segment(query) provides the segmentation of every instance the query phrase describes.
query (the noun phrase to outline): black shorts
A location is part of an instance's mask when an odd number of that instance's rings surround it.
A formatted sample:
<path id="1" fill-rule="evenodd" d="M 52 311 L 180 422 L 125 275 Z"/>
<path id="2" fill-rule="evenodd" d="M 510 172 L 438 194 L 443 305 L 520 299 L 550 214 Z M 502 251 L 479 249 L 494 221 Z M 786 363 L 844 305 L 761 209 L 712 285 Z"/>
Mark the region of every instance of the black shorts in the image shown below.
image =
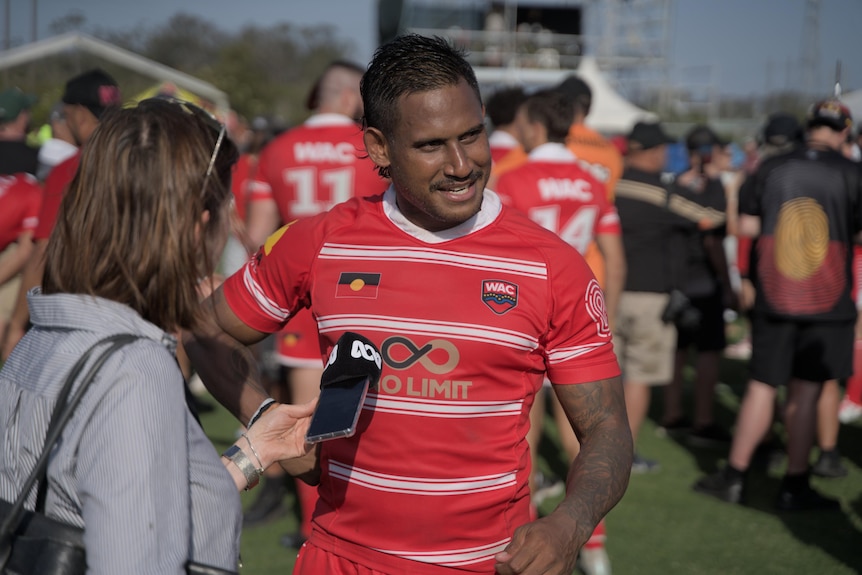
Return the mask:
<path id="1" fill-rule="evenodd" d="M 845 378 L 852 374 L 853 354 L 855 335 L 855 320 L 825 322 L 795 321 L 768 317 L 753 313 L 751 326 L 752 338 L 752 354 L 749 365 L 750 373 L 753 379 L 775 387 L 785 385 L 793 378 L 816 382 Z"/>
<path id="2" fill-rule="evenodd" d="M 721 292 L 717 290 L 714 294 L 700 298 L 690 298 L 691 305 L 700 311 L 701 317 L 699 328 L 692 330 L 678 329 L 677 350 L 685 350 L 693 346 L 698 351 L 722 351 L 726 346 L 726 340 L 724 314 L 724 307 Z"/>

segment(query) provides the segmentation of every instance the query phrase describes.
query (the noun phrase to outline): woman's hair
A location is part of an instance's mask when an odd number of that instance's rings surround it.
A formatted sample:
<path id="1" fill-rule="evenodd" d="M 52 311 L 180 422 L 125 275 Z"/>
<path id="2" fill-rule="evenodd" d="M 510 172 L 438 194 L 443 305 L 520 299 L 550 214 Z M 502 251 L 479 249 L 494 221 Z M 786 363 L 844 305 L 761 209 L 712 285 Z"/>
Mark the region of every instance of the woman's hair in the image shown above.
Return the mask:
<path id="1" fill-rule="evenodd" d="M 227 232 L 231 172 L 238 155 L 235 145 L 206 112 L 182 102 L 150 98 L 131 108 L 113 110 L 105 114 L 84 148 L 78 170 L 65 195 L 47 249 L 43 293 L 88 294 L 127 304 L 145 319 L 167 331 L 195 326 L 200 311 L 197 285 L 200 278 L 212 274 L 218 253 L 214 253 Z M 204 211 L 209 213 L 208 222 L 203 220 Z"/>

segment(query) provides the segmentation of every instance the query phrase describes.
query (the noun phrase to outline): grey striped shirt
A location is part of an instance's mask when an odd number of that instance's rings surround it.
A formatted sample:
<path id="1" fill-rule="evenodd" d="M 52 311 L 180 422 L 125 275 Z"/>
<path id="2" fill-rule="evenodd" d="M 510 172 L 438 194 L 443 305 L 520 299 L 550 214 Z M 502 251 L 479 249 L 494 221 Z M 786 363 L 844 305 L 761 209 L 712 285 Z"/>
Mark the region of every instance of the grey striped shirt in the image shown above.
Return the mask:
<path id="1" fill-rule="evenodd" d="M 63 433 L 48 465 L 49 487 L 46 500 L 46 514 L 74 525 L 84 526 L 89 574 L 182 574 L 187 559 L 225 569 L 237 570 L 241 521 L 240 497 L 212 444 L 187 409 L 181 374 L 175 360 L 176 340 L 122 304 L 98 298 L 64 294 L 44 296 L 36 288 L 28 295 L 33 327 L 15 349 L 0 373 L 0 497 L 12 502 L 39 455 L 56 398 L 70 368 L 88 347 L 105 336 L 127 332 L 145 337 L 120 349 L 102 368 Z M 35 505 L 36 488 L 28 497 L 28 510 Z"/>

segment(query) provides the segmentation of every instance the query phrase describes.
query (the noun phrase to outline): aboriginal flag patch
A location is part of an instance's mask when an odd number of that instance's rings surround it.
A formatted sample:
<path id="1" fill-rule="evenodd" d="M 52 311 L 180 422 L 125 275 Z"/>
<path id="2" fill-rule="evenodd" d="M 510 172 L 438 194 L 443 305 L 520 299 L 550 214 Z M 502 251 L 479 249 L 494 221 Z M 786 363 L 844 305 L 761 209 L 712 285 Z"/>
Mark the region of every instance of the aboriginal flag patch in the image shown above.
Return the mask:
<path id="1" fill-rule="evenodd" d="M 378 291 L 381 275 L 380 273 L 341 272 L 339 279 L 336 292 L 336 298 L 357 298 L 376 299 L 378 295 Z"/>
<path id="2" fill-rule="evenodd" d="M 501 280 L 483 280 L 482 285 L 482 301 L 495 313 L 501 315 L 509 311 L 517 305 L 518 293 L 518 288 L 517 284 Z"/>

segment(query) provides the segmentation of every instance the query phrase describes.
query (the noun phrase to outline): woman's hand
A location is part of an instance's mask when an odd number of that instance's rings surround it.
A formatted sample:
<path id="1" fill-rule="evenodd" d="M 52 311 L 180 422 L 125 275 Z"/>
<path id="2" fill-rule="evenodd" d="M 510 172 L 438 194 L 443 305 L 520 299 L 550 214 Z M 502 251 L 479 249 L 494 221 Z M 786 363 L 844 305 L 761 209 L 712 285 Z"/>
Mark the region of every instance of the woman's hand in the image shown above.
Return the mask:
<path id="1" fill-rule="evenodd" d="M 316 398 L 311 401 L 301 405 L 279 404 L 267 409 L 245 434 L 261 459 L 260 463 L 264 469 L 270 465 L 279 461 L 300 457 L 307 454 L 314 446 L 305 442 L 305 436 L 313 413 L 317 403 Z M 245 441 L 242 437 L 236 444 L 254 460 L 254 454 L 250 453 Z"/>

